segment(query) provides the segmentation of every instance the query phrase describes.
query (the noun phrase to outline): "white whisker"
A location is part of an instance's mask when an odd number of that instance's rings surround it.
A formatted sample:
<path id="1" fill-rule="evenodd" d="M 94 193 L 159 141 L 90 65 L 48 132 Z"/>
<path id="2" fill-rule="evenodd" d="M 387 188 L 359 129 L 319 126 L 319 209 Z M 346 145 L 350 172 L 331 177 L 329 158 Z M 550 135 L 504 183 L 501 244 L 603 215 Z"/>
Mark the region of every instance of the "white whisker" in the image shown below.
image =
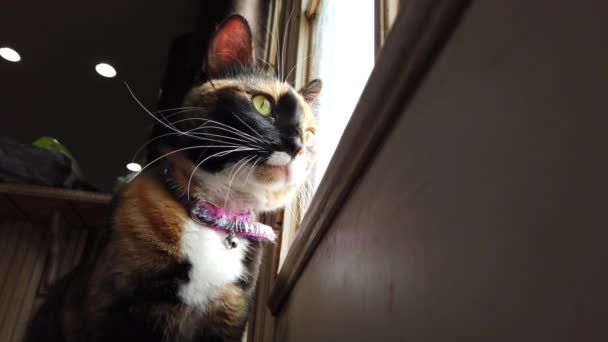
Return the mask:
<path id="1" fill-rule="evenodd" d="M 257 157 L 253 164 L 252 164 L 249 172 L 246 178 L 245 179 L 244 183 L 242 184 L 243 186 L 246 185 L 249 179 L 255 168 L 257 163 L 263 158 L 261 157 Z"/>
<path id="2" fill-rule="evenodd" d="M 224 156 L 231 153 L 239 151 L 251 151 L 256 150 L 258 149 L 246 148 L 237 148 L 232 150 L 219 152 L 212 155 L 204 159 L 199 163 L 195 166 L 189 178 L 188 184 L 187 187 L 187 198 L 190 199 L 190 188 L 192 179 L 195 173 L 199 166 L 203 164 L 206 161 L 214 157 L 219 156 Z"/>
<path id="3" fill-rule="evenodd" d="M 174 135 L 178 135 L 180 133 L 169 133 L 161 135 L 149 140 L 145 143 L 137 150 L 133 156 L 132 161 L 133 162 L 135 161 L 138 154 L 148 145 L 152 142 L 161 138 L 168 136 Z"/>
<path id="4" fill-rule="evenodd" d="M 153 118 L 157 121 L 162 124 L 166 127 L 176 132 L 185 134 L 189 136 L 188 134 L 168 125 L 164 122 L 156 117 L 153 113 L 148 110 L 135 95 L 129 86 L 125 81 L 124 83 L 132 97 L 143 110 Z"/>
<path id="5" fill-rule="evenodd" d="M 183 151 L 188 150 L 190 150 L 198 148 L 233 148 L 233 146 L 229 146 L 209 145 L 199 145 L 197 146 L 192 146 L 183 148 L 169 152 L 155 159 L 151 162 L 147 163 L 135 176 L 128 181 L 129 182 L 135 178 L 151 165 L 155 163 L 157 161 L 169 155 Z M 256 150 L 258 149 L 251 148 L 247 148 L 247 150 Z"/>
<path id="6" fill-rule="evenodd" d="M 264 143 L 260 139 L 253 136 L 238 129 L 233 127 L 214 120 L 203 118 L 191 118 L 191 120 L 197 120 L 206 121 L 225 127 L 223 130 L 234 134 L 242 137 L 242 138 L 250 140 L 255 142 Z M 221 128 L 216 128 L 219 129 Z"/>
<path id="7" fill-rule="evenodd" d="M 299 64 L 304 62 L 308 59 L 314 56 L 312 54 L 308 56 L 300 61 L 297 62 L 296 65 L 293 66 L 285 78 L 285 81 L 288 81 L 289 77 L 293 71 L 295 71 Z"/>
<path id="8" fill-rule="evenodd" d="M 236 113 L 232 112 L 232 113 L 235 117 L 252 131 L 258 135 L 264 142 L 265 140 L 265 139 L 260 133 L 255 130 L 241 119 Z"/>
<path id="9" fill-rule="evenodd" d="M 280 65 L 279 52 L 279 46 L 278 42 L 275 38 L 274 31 L 274 26 L 272 31 L 266 24 L 266 29 L 271 39 L 273 44 L 275 45 L 275 49 L 276 59 L 275 64 L 273 68 L 273 71 L 276 77 L 280 79 L 277 75 L 278 71 L 278 66 Z"/>
<path id="10" fill-rule="evenodd" d="M 249 141 L 237 138 L 227 136 L 223 135 L 215 134 L 204 132 L 197 132 L 192 134 L 197 135 L 201 135 L 212 136 L 221 138 L 228 139 L 244 143 L 254 147 L 258 147 L 260 148 L 262 147 L 254 144 L 253 144 Z M 212 129 L 216 129 L 216 127 L 211 126 L 206 128 Z"/>
<path id="11" fill-rule="evenodd" d="M 206 128 L 211 128 L 223 130 L 232 133 L 245 139 L 249 138 L 247 141 L 232 137 L 222 136 L 229 139 L 237 140 L 243 142 L 253 141 L 257 142 L 260 140 L 235 128 L 228 125 L 223 124 L 216 121 L 204 118 L 199 118 L 193 117 L 195 118 L 186 118 L 175 121 L 170 123 L 175 127 L 174 125 L 178 123 L 190 120 L 199 121 L 205 121 L 205 123 L 201 125 L 186 132 L 182 132 L 182 134 L 193 132 L 206 127 L 207 124 L 211 122 L 212 123 L 219 124 L 225 127 L 229 128 L 229 129 L 211 126 Z M 195 135 L 201 134 L 205 134 L 212 135 L 209 133 L 192 133 Z M 244 137 L 238 133 L 242 133 L 248 136 Z"/>
<path id="12" fill-rule="evenodd" d="M 283 39 L 281 43 L 281 60 L 283 61 L 283 65 L 281 65 L 281 70 L 280 74 L 282 82 L 284 82 L 287 80 L 282 77 L 286 74 L 284 74 L 285 60 L 285 55 L 284 55 L 286 48 L 285 46 L 286 42 L 287 35 L 289 31 L 289 27 L 292 16 L 294 11 L 296 7 L 292 7 L 292 8 L 286 24 L 286 26 L 283 33 Z"/>
<path id="13" fill-rule="evenodd" d="M 242 163 L 242 165 L 238 167 L 238 168 L 232 177 L 231 177 L 229 173 L 229 184 L 227 190 L 227 191 L 224 202 L 224 207 L 226 207 L 231 187 L 231 185 L 234 180 L 243 166 L 247 164 L 250 160 L 256 157 L 254 154 L 253 156 L 249 157 L 246 161 Z M 231 172 L 232 174 L 232 169 Z"/>

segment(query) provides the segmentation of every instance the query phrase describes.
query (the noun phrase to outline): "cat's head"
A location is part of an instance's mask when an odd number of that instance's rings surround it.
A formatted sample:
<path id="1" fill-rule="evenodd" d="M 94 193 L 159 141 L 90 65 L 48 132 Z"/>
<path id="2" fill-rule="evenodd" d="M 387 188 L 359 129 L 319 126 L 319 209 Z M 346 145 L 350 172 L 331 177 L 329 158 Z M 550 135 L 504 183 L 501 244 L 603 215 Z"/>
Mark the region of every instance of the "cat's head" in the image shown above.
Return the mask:
<path id="1" fill-rule="evenodd" d="M 315 79 L 299 90 L 295 90 L 287 83 L 279 79 L 269 70 L 256 63 L 250 27 L 243 17 L 234 14 L 221 24 L 211 39 L 202 71 L 208 76 L 204 82 L 193 87 L 185 97 L 182 110 L 167 113 L 163 140 L 163 152 L 180 150 L 169 157 L 178 170 L 175 182 L 190 195 L 233 209 L 273 210 L 285 206 L 305 182 L 316 158 L 316 148 L 315 135 L 318 129 L 312 107 L 321 89 L 321 82 Z"/>

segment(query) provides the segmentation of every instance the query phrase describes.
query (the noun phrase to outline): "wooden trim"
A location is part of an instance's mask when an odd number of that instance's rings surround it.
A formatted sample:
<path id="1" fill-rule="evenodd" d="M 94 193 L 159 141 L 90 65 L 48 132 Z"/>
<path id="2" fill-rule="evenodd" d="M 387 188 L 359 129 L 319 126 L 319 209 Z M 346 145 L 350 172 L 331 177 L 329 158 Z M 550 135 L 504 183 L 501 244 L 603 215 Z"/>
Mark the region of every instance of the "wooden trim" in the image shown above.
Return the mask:
<path id="1" fill-rule="evenodd" d="M 308 0 L 308 2 L 305 7 L 305 15 L 307 19 L 311 21 L 316 19 L 317 18 L 319 13 L 321 0 Z"/>
<path id="2" fill-rule="evenodd" d="M 324 177 L 315 194 L 304 220 L 281 270 L 278 275 L 268 303 L 270 309 L 273 314 L 278 314 L 308 261 L 358 181 L 365 171 L 399 115 L 407 105 L 427 72 L 464 12 L 469 2 L 465 0 L 416 0 L 407 2 L 407 6 L 403 7 L 392 29 L 394 33 L 389 36 L 361 98 L 366 100 L 359 102 L 340 142 Z"/>
<path id="3" fill-rule="evenodd" d="M 96 193 L 78 190 L 48 187 L 24 184 L 12 184 L 4 183 L 0 185 L 0 194 L 7 195 L 16 195 L 36 197 L 72 201 L 100 204 L 110 204 L 112 197 L 112 195 L 104 193 Z"/>
<path id="4" fill-rule="evenodd" d="M 384 20 L 385 11 L 384 10 L 385 4 L 385 0 L 374 0 L 374 8 L 375 30 L 374 34 L 375 42 L 375 56 L 377 57 L 385 39 Z"/>
<path id="5" fill-rule="evenodd" d="M 400 4 L 401 0 L 375 0 L 375 49 L 375 54 L 377 57 L 387 37 L 399 11 Z"/>
<path id="6" fill-rule="evenodd" d="M 266 46 L 265 51 L 264 59 L 273 67 L 275 72 L 278 72 L 277 58 L 278 50 L 278 42 L 276 38 L 278 27 L 278 12 L 281 4 L 279 0 L 271 0 L 268 9 L 267 22 L 266 27 L 267 33 L 265 45 Z"/>
<path id="7" fill-rule="evenodd" d="M 299 38 L 301 38 L 300 31 L 302 27 L 301 22 L 303 14 L 302 5 L 302 0 L 295 0 L 291 1 L 284 1 L 279 20 L 280 24 L 279 35 L 280 59 L 280 69 L 279 77 L 298 88 L 298 70 L 295 70 L 298 63 L 301 43 Z"/>

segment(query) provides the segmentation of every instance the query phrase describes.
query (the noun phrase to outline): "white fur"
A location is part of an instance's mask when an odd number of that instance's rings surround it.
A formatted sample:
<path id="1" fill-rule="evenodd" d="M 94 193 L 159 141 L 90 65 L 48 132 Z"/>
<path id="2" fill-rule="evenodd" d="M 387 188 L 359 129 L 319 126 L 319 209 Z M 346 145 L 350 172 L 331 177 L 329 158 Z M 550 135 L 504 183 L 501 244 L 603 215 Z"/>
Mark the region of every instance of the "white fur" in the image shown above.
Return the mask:
<path id="1" fill-rule="evenodd" d="M 252 174 L 245 184 L 246 173 L 251 170 L 241 171 L 230 183 L 229 175 L 230 169 L 217 173 L 209 173 L 199 168 L 196 172 L 197 183 L 204 184 L 204 191 L 200 191 L 196 188 L 193 189 L 193 194 L 199 198 L 204 198 L 209 201 L 218 206 L 227 208 L 231 210 L 263 210 L 263 204 L 267 195 L 267 189 L 257 185 Z M 230 185 L 230 192 L 226 202 L 224 203 L 228 189 L 229 183 Z"/>
<path id="2" fill-rule="evenodd" d="M 266 164 L 276 166 L 283 166 L 289 164 L 291 160 L 291 158 L 288 153 L 283 152 L 279 152 L 275 151 L 270 156 L 266 162 Z"/>
<path id="3" fill-rule="evenodd" d="M 302 155 L 297 156 L 289 166 L 289 174 L 290 176 L 288 180 L 288 184 L 293 185 L 300 184 L 306 180 L 307 175 L 307 171 L 306 158 Z"/>
<path id="4" fill-rule="evenodd" d="M 272 192 L 281 191 L 289 187 L 300 186 L 307 178 L 307 161 L 306 154 L 297 155 L 293 160 L 284 152 L 274 152 L 271 156 L 273 164 L 282 163 L 289 159 L 285 165 L 288 169 L 287 176 L 273 183 L 259 183 L 256 179 L 251 163 L 244 164 L 244 166 L 228 166 L 225 170 L 215 173 L 211 173 L 199 168 L 195 171 L 194 183 L 202 186 L 192 185 L 191 194 L 199 198 L 203 198 L 218 206 L 237 211 L 242 210 L 267 211 L 277 209 L 277 203 L 273 203 L 273 207 L 268 205 L 268 199 Z M 286 197 L 286 201 L 291 200 Z M 287 203 L 279 204 L 281 206 Z"/>
<path id="5" fill-rule="evenodd" d="M 215 298 L 222 287 L 239 279 L 246 271 L 243 265 L 243 260 L 249 244 L 246 239 L 239 238 L 238 245 L 235 249 L 227 249 L 224 244 L 226 233 L 201 225 L 189 219 L 185 225 L 180 244 L 181 251 L 188 259 L 192 265 L 190 272 L 190 281 L 179 289 L 178 294 L 185 304 L 193 306 L 203 310 L 208 301 Z"/>

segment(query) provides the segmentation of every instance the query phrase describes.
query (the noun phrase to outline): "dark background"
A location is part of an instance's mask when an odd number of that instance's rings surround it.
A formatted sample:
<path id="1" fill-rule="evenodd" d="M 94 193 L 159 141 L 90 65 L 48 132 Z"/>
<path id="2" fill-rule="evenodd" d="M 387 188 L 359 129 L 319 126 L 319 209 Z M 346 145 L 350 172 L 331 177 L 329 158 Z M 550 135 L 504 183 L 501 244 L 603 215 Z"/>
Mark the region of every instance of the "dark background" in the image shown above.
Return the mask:
<path id="1" fill-rule="evenodd" d="M 119 0 L 94 1 L 60 0 L 56 1 L 11 1 L 0 6 L 0 46 L 10 46 L 21 54 L 22 62 L 12 63 L 0 58 L 0 135 L 9 137 L 24 143 L 30 143 L 42 134 L 55 137 L 73 153 L 90 182 L 104 190 L 110 190 L 117 176 L 128 172 L 125 167 L 139 147 L 148 140 L 153 121 L 130 96 L 123 82 L 127 82 L 141 102 L 154 111 L 161 102 L 165 108 L 179 105 L 180 98 L 198 69 L 210 33 L 226 15 L 236 12 L 243 14 L 260 27 L 254 26 L 254 31 L 265 31 L 265 20 L 257 20 L 266 1 L 257 2 L 176 0 L 171 1 Z M 94 67 L 99 62 L 107 62 L 116 68 L 118 76 L 110 79 L 102 77 L 95 72 Z"/>

